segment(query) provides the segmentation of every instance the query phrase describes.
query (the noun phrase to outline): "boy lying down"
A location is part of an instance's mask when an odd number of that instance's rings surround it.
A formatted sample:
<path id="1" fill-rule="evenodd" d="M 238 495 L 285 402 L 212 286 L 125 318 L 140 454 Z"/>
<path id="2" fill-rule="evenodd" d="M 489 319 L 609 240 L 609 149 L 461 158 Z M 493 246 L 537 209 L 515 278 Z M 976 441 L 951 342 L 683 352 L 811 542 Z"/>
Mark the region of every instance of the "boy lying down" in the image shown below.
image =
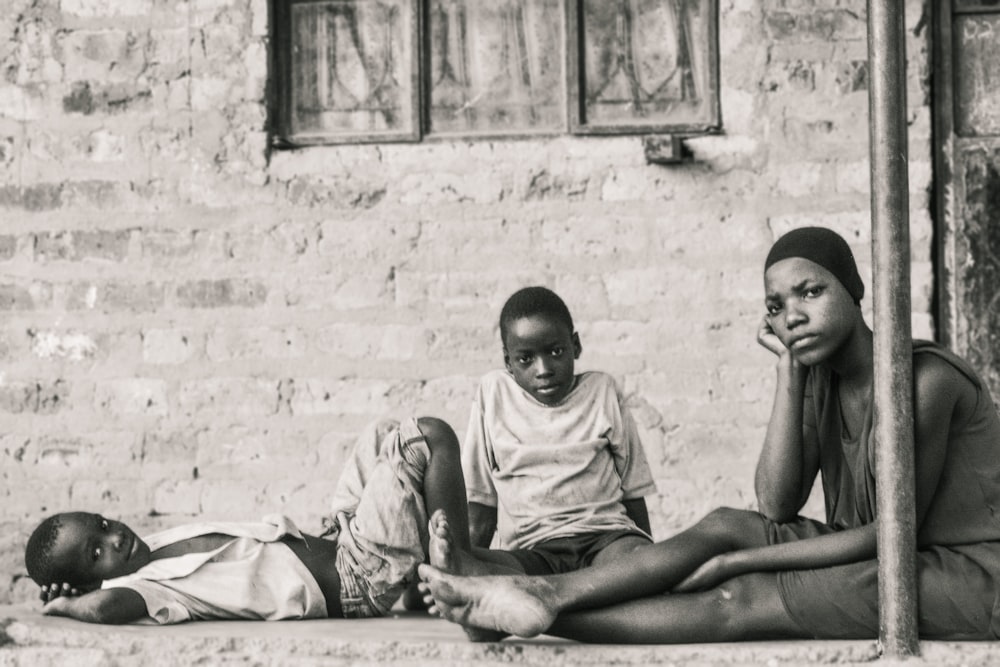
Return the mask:
<path id="1" fill-rule="evenodd" d="M 416 566 L 426 558 L 428 514 L 442 508 L 461 522 L 467 511 L 458 440 L 449 425 L 432 417 L 397 422 L 386 420 L 372 425 L 361 437 L 336 489 L 332 526 L 320 537 L 302 534 L 288 518 L 272 514 L 259 523 L 198 523 L 178 526 L 142 539 L 123 523 L 85 512 L 68 512 L 50 516 L 37 527 L 28 540 L 24 557 L 29 574 L 42 588 L 45 614 L 67 616 L 86 622 L 164 624 L 207 619 L 250 619 L 271 620 L 336 617 L 357 618 L 385 615 L 415 576 Z M 467 545 L 467 523 L 457 531 Z"/>

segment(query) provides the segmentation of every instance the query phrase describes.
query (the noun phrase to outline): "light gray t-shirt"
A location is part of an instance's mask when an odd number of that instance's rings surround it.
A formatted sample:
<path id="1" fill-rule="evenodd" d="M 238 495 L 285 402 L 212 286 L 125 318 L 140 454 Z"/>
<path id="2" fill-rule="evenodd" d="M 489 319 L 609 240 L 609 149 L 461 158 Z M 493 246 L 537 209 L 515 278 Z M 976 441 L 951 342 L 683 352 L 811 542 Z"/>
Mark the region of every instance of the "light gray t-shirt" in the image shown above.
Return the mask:
<path id="1" fill-rule="evenodd" d="M 611 376 L 598 371 L 579 374 L 572 392 L 559 404 L 547 407 L 517 385 L 512 376 L 501 369 L 484 375 L 474 399 L 467 433 L 462 449 L 463 468 L 469 501 L 498 508 L 498 531 L 502 549 L 530 548 L 540 542 L 566 536 L 636 528 L 624 509 L 623 500 L 639 499 L 655 491 L 655 485 L 636 427 Z"/>

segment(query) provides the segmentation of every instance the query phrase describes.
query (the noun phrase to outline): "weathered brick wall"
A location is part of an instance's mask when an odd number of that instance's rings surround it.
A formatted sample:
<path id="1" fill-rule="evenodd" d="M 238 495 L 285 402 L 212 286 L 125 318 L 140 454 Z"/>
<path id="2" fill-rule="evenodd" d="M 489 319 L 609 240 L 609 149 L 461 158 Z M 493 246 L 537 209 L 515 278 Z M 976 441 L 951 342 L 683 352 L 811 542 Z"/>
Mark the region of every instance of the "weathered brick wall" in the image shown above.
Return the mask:
<path id="1" fill-rule="evenodd" d="M 717 504 L 752 507 L 752 469 L 763 435 L 773 389 L 773 359 L 753 341 L 762 308 L 760 267 L 770 242 L 791 226 L 822 223 L 845 233 L 869 267 L 865 3 L 861 0 L 721 0 L 721 70 L 725 135 L 691 141 L 695 161 L 672 167 L 646 165 L 638 138 L 570 138 L 335 147 L 267 153 L 267 0 L 4 0 L 0 20 L 0 454 L 0 602 L 35 596 L 20 564 L 24 541 L 33 524 L 52 511 L 74 508 L 102 511 L 148 529 L 201 516 L 252 519 L 267 511 L 283 511 L 313 530 L 329 498 L 354 432 L 377 415 L 439 414 L 463 433 L 477 376 L 500 363 L 496 317 L 505 296 L 526 283 L 545 283 L 564 295 L 577 319 L 584 346 L 581 367 L 605 369 L 619 378 L 636 411 L 661 493 L 650 501 L 656 534 L 663 538 Z M 931 232 L 926 191 L 930 180 L 926 31 L 917 31 L 921 2 L 907 2 L 915 332 L 930 336 Z"/>

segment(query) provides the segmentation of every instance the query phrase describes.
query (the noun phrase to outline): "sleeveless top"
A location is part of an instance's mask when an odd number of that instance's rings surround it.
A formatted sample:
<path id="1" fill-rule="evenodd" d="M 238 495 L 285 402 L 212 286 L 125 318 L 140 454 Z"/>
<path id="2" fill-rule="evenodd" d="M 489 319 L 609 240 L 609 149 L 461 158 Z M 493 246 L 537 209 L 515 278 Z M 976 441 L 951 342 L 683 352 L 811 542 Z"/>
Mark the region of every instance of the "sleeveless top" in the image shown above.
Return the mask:
<path id="1" fill-rule="evenodd" d="M 947 349 L 927 341 L 913 341 L 913 354 L 933 354 L 958 370 L 975 389 L 976 405 L 972 415 L 962 423 L 952 423 L 948 435 L 947 448 L 940 479 L 931 504 L 917 535 L 918 544 L 952 546 L 1000 540 L 1000 419 L 988 389 L 969 365 Z M 817 439 L 825 499 L 827 523 L 838 530 L 873 523 L 876 515 L 875 461 L 875 439 L 872 427 L 873 401 L 869 402 L 861 431 L 852 439 L 844 431 L 838 395 L 837 377 L 824 367 L 813 367 L 809 373 L 805 395 L 804 424 L 808 438 L 811 429 Z"/>

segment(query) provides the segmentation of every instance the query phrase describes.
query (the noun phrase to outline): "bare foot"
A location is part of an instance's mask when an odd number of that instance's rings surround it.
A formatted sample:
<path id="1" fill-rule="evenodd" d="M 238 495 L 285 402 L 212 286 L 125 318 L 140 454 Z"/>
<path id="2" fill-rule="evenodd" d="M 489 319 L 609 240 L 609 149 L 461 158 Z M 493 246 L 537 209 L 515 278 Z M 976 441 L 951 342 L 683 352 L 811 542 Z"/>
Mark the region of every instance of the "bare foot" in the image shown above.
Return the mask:
<path id="1" fill-rule="evenodd" d="M 463 557 L 463 552 L 459 549 L 454 548 L 454 544 L 446 514 L 443 510 L 437 509 L 429 520 L 429 533 L 430 537 L 428 550 L 430 563 L 438 570 L 446 573 L 465 575 L 482 573 L 477 560 L 471 557 Z M 463 629 L 470 640 L 474 642 L 493 642 L 500 641 L 508 636 L 508 633 L 471 626 L 463 624 Z M 425 608 L 429 608 L 431 604 L 430 599 L 424 599 Z"/>
<path id="2" fill-rule="evenodd" d="M 461 565 L 456 555 L 446 513 L 443 509 L 438 509 L 432 515 L 429 521 L 429 560 L 433 566 L 442 571 L 455 574 L 464 574 L 460 570 Z"/>
<path id="3" fill-rule="evenodd" d="M 476 576 L 506 574 L 506 570 L 502 568 L 498 571 L 497 566 L 480 560 L 471 553 L 456 546 L 446 514 L 443 510 L 439 509 L 434 512 L 429 521 L 429 532 L 430 538 L 428 551 L 430 563 L 443 572 L 465 576 Z"/>
<path id="4" fill-rule="evenodd" d="M 556 610 L 545 603 L 546 591 L 552 586 L 539 577 L 517 576 L 486 576 L 468 577 L 452 575 L 428 565 L 420 565 L 419 573 L 423 582 L 421 587 L 432 600 L 430 611 L 462 626 L 502 632 L 524 637 L 533 637 L 546 631 L 555 620 Z"/>

